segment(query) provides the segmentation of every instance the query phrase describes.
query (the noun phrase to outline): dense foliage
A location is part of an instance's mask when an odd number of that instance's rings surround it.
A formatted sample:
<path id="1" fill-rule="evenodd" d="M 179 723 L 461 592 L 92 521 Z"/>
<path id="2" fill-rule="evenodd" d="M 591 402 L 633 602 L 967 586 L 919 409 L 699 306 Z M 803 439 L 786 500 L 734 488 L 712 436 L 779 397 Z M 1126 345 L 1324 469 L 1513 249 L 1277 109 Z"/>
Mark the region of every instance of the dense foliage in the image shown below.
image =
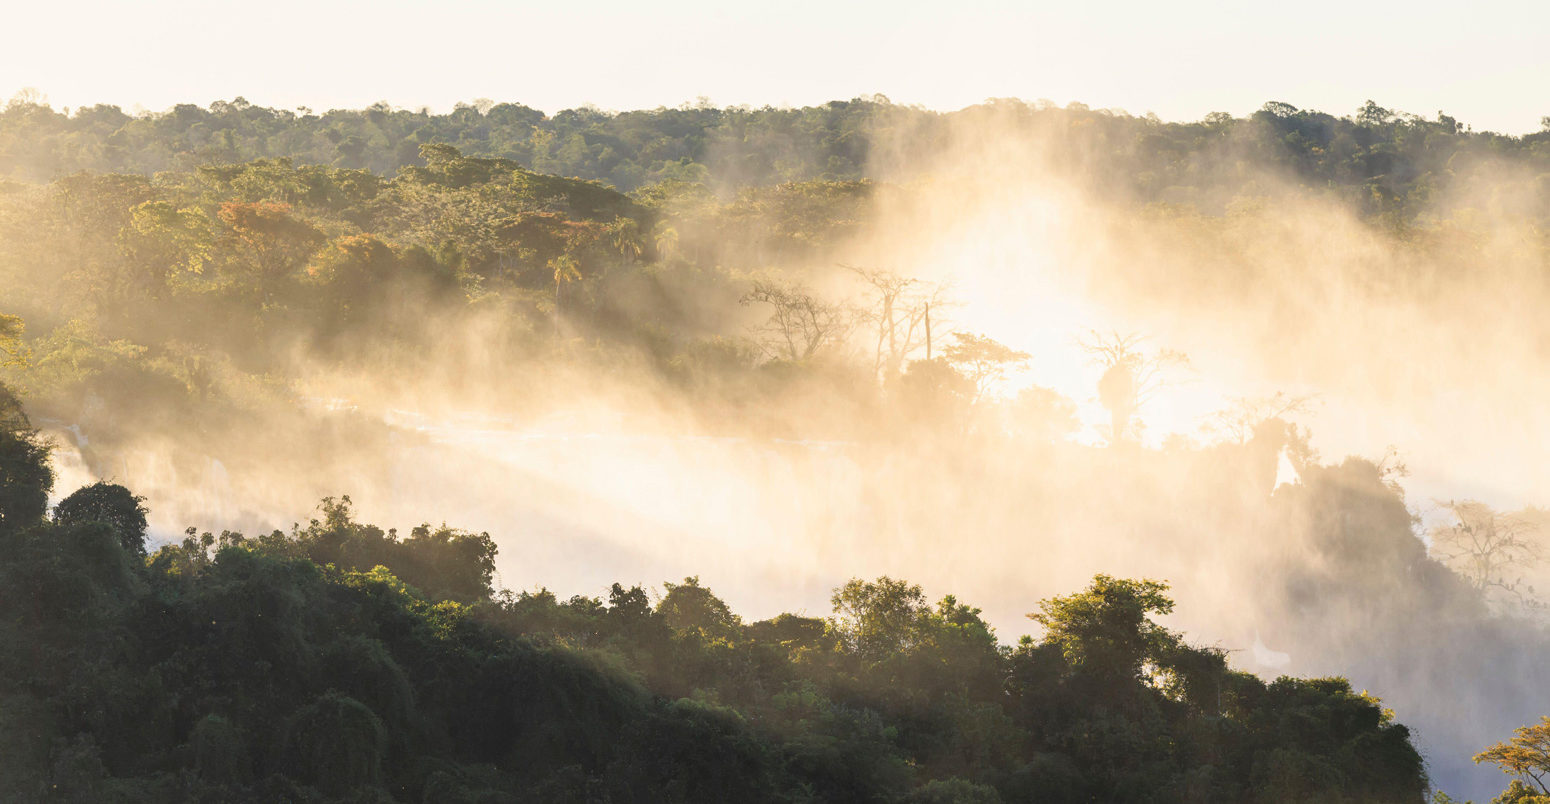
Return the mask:
<path id="1" fill-rule="evenodd" d="M 845 441 L 903 502 L 894 514 L 954 540 L 987 522 L 1034 534 L 1092 527 L 1115 556 L 1166 548 L 1207 567 L 1245 570 L 1217 600 L 1223 621 L 1250 628 L 1387 692 L 1426 690 L 1433 716 L 1496 720 L 1540 682 L 1543 630 L 1497 614 L 1520 588 L 1515 556 L 1430 556 L 1386 462 L 1319 463 L 1288 399 L 1244 400 L 1220 414 L 1212 444 L 1138 450 L 1145 399 L 1184 357 L 1117 332 L 1082 344 L 1102 367 L 1109 450 L 1074 444 L 1075 403 L 1037 384 L 1003 399 L 993 389 L 1031 356 L 974 333 L 942 329 L 949 290 L 878 266 L 834 266 L 836 249 L 875 226 L 878 210 L 918 203 L 936 180 L 897 166 L 929 163 L 981 125 L 1027 138 L 1126 211 L 1117 227 L 1148 231 L 1196 265 L 1113 277 L 1169 299 L 1233 300 L 1299 277 L 1281 262 L 1283 213 L 1310 197 L 1334 200 L 1405 258 L 1361 277 L 1378 294 L 1416 286 L 1442 297 L 1479 280 L 1478 263 L 1544 263 L 1550 240 L 1493 234 L 1472 205 L 1542 224 L 1550 209 L 1550 134 L 1504 137 L 1368 106 L 1349 119 L 1272 104 L 1250 117 L 1176 124 L 1081 108 L 1000 102 L 942 115 L 871 99 L 798 110 L 685 109 L 613 114 L 481 104 L 441 116 L 388 109 L 293 114 L 234 102 L 133 117 L 103 106 L 67 115 L 23 99 L 0 114 L 0 377 L 22 391 L 36 420 L 70 437 L 90 476 L 114 478 L 122 455 L 151 442 L 173 481 L 201 476 L 218 455 L 233 477 L 375 478 L 339 456 L 382 455 L 403 432 L 306 395 L 317 376 L 363 381 L 386 398 L 499 410 L 516 418 L 579 406 L 605 377 L 630 385 L 629 401 L 689 400 L 684 433 Z M 835 590 L 828 619 L 791 614 L 748 624 L 693 577 L 649 591 L 619 584 L 600 598 L 498 592 L 491 537 L 427 524 L 404 535 L 355 522 L 348 497 L 325 500 L 315 522 L 259 537 L 191 532 L 180 545 L 147 544 L 145 501 L 115 482 L 93 483 L 50 507 L 48 450 L 11 397 L 0 395 L 0 750 L 2 798 L 260 800 L 388 797 L 405 800 L 1417 801 L 1426 780 L 1406 732 L 1371 698 L 1338 679 L 1261 681 L 1160 624 L 1173 605 L 1161 583 L 1098 577 L 1089 588 L 1039 605 L 1040 637 L 1002 646 L 976 609 L 896 579 L 855 580 Z M 1460 504 L 1455 536 L 1497 529 L 1496 513 Z M 1149 517 L 1145 533 L 1117 512 L 1116 488 Z M 1275 488 L 1283 454 L 1301 482 Z M 981 488 L 1016 488 L 1016 499 L 985 501 Z"/>
<path id="2" fill-rule="evenodd" d="M 1038 604 L 1043 637 L 1002 646 L 976 610 L 949 596 L 930 606 L 919 587 L 885 577 L 844 585 L 827 620 L 791 615 L 745 624 L 695 578 L 665 585 L 661 598 L 615 584 L 605 599 L 492 590 L 493 544 L 487 535 L 418 527 L 407 539 L 352 520 L 348 500 L 325 501 L 320 518 L 286 535 L 195 534 L 143 556 L 143 508 L 123 487 L 100 484 L 68 496 L 49 521 L 35 505 L 0 520 L 0 790 L 7 801 L 506 801 L 1361 801 L 1419 801 L 1427 785 L 1419 756 L 1388 712 L 1340 679 L 1265 681 L 1227 668 L 1223 652 L 1191 645 L 1152 619 L 1171 610 L 1164 583 L 1097 577 L 1088 589 Z M 50 486 L 34 433 L 16 427 L 0 434 L 4 494 L 33 500 Z"/>
<path id="3" fill-rule="evenodd" d="M 1345 118 L 1273 101 L 1244 119 L 1217 112 L 1200 121 L 1171 123 L 1116 111 L 999 99 L 945 114 L 893 104 L 881 95 L 802 108 L 718 108 L 704 105 L 613 113 L 591 108 L 567 109 L 551 116 L 520 104 L 480 101 L 443 114 L 392 108 L 383 102 L 363 110 L 284 110 L 255 106 L 242 99 L 130 115 L 111 105 L 56 111 L 34 96 L 21 95 L 0 112 L 0 177 L 43 182 L 81 171 L 150 174 L 268 158 L 390 175 L 425 163 L 421 145 L 443 142 L 474 156 L 506 159 L 535 171 L 600 181 L 627 191 L 667 181 L 705 182 L 716 187 L 877 178 L 889 156 L 907 140 L 912 159 L 928 155 L 954 140 L 954 131 L 990 121 L 1011 121 L 1021 130 L 1058 133 L 1065 158 L 1094 161 L 1111 187 L 1124 187 L 1147 201 L 1193 201 L 1199 190 L 1273 166 L 1307 187 L 1330 188 L 1374 213 L 1406 219 L 1420 212 L 1439 194 L 1489 173 L 1503 159 L 1529 175 L 1550 174 L 1550 131 L 1516 137 L 1477 131 L 1441 112 L 1430 120 L 1369 103 Z"/>

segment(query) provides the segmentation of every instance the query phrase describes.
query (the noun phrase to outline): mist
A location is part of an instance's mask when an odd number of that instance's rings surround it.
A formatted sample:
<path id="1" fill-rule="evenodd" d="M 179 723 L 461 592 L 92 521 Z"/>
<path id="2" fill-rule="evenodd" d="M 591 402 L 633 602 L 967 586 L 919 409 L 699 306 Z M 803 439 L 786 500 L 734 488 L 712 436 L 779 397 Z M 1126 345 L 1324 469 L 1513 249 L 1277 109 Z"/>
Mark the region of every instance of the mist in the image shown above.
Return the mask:
<path id="1" fill-rule="evenodd" d="M 295 320 L 250 339 L 210 318 L 197 353 L 198 392 L 114 380 L 48 381 L 49 362 L 12 376 L 55 444 L 56 496 L 104 477 L 146 496 L 154 539 L 175 543 L 187 529 L 260 533 L 306 521 L 323 497 L 349 495 L 358 519 L 404 530 L 428 520 L 492 534 L 501 587 L 595 596 L 614 581 L 652 586 L 692 574 L 749 616 L 828 612 L 831 592 L 852 577 L 898 576 L 981 606 L 1003 643 L 1038 629 L 1025 614 L 1097 573 L 1168 580 L 1180 607 L 1168 623 L 1259 675 L 1347 675 L 1413 726 L 1437 786 L 1457 795 L 1488 795 L 1500 777 L 1467 758 L 1550 705 L 1542 622 L 1475 591 L 1428 555 L 1430 529 L 1448 518 L 1439 501 L 1474 498 L 1504 512 L 1546 503 L 1549 375 L 1543 181 L 1482 156 L 1396 226 L 1255 157 L 1249 140 L 1224 127 L 1190 164 L 1200 186 L 1171 192 L 1161 179 L 1120 182 L 1103 129 L 1114 116 L 1001 101 L 954 114 L 896 111 L 874 117 L 862 180 L 828 190 L 821 225 L 793 236 L 782 186 L 760 188 L 732 170 L 637 201 L 650 239 L 637 257 L 613 257 L 567 298 L 562 281 L 499 293 L 403 282 L 364 318 L 381 329 L 323 339 L 320 324 Z M 856 267 L 916 280 L 909 292 L 933 298 L 933 358 L 959 334 L 980 333 L 1028 356 L 984 380 L 984 394 L 939 406 L 907 385 L 927 347 L 905 339 L 899 377 L 878 372 L 878 309 Z M 1141 354 L 1183 353 L 1136 412 L 1135 438 L 1114 434 L 1099 389 L 1106 370 L 1090 343 L 1134 333 Z M 743 295 L 755 279 L 783 283 L 834 306 L 846 321 L 810 358 L 789 360 L 768 337 L 767 309 Z M 38 340 L 66 326 L 69 286 L 14 226 L 4 231 L 16 306 Z M 112 311 L 83 342 L 149 341 L 161 301 Z M 382 236 L 394 247 L 435 249 L 453 213 L 431 213 Z M 40 188 L 12 191 L 12 221 L 53 202 Z M 1259 419 L 1240 401 L 1280 395 L 1304 403 Z M 1051 407 L 1018 406 L 1019 392 L 1047 388 Z M 164 348 L 162 359 L 188 374 L 189 359 Z"/>

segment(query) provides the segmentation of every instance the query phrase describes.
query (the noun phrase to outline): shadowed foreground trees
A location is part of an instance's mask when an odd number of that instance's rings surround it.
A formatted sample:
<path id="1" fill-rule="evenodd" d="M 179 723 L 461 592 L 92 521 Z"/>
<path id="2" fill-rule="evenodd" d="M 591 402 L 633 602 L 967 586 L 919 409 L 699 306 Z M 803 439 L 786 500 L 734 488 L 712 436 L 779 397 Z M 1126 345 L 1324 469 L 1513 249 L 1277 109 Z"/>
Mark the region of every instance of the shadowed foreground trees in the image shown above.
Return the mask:
<path id="1" fill-rule="evenodd" d="M 132 555 L 144 555 L 147 530 L 146 510 L 143 504 L 145 498 L 134 495 L 122 486 L 101 481 L 92 485 L 81 488 L 59 502 L 54 509 L 54 519 L 56 523 L 67 526 L 94 522 L 108 525 L 125 549 Z"/>
<path id="2" fill-rule="evenodd" d="M 656 604 L 643 588 L 617 585 L 603 598 L 492 590 L 494 544 L 487 535 L 421 526 L 407 538 L 353 520 L 348 499 L 324 500 L 321 517 L 287 535 L 196 534 L 144 557 L 141 500 L 122 487 L 101 482 L 68 496 L 49 520 L 36 505 L 0 519 L 0 797 L 7 801 L 911 801 L 1420 801 L 1427 781 L 1405 728 L 1341 679 L 1264 681 L 1229 669 L 1221 651 L 1194 647 L 1150 618 L 1172 609 L 1164 583 L 1097 577 L 1087 590 L 1040 604 L 1042 635 L 1005 648 L 975 609 L 948 595 L 932 606 L 918 586 L 894 579 L 852 580 L 836 591 L 831 619 L 792 615 L 746 624 L 696 578 L 668 584 Z M 46 494 L 40 448 L 32 471 L 10 472 L 0 492 L 28 482 Z"/>
<path id="3" fill-rule="evenodd" d="M 4 385 L 0 385 L 0 528 L 18 527 L 41 518 L 47 507 L 47 495 L 53 484 L 53 473 L 47 462 L 48 452 L 46 443 L 32 427 L 19 402 Z M 6 322 L 0 319 L 0 327 Z"/>

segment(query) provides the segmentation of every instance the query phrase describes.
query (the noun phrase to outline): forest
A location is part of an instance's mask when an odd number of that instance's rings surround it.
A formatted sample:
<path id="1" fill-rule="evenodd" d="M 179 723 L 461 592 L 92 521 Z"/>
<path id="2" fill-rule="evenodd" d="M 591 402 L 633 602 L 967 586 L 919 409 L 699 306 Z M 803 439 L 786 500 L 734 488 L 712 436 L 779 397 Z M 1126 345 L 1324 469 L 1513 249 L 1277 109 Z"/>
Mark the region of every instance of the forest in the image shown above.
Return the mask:
<path id="1" fill-rule="evenodd" d="M 1002 646 L 975 609 L 948 595 L 932 606 L 917 585 L 885 577 L 836 588 L 828 619 L 790 614 L 747 624 L 692 576 L 653 601 L 642 588 L 613 585 L 606 598 L 492 590 L 494 546 L 488 535 L 419 527 L 405 538 L 353 520 L 348 499 L 324 501 L 321 517 L 287 535 L 195 534 L 146 554 L 143 502 L 123 487 L 100 482 L 67 495 L 46 519 L 47 450 L 24 430 L 5 434 L 5 506 L 0 512 L 4 583 L 3 791 L 8 801 L 896 801 L 943 802 L 1137 800 L 1418 801 L 1427 786 L 1419 755 L 1379 701 L 1338 678 L 1264 680 L 1227 668 L 1223 652 L 1192 646 L 1151 618 L 1172 609 L 1166 584 L 1097 576 L 1086 590 L 1037 603 L 1044 638 Z"/>
<path id="2" fill-rule="evenodd" d="M 0 115 L 0 641 L 0 780 L 6 801 L 1451 801 L 1448 792 L 1488 798 L 1515 776 L 1500 802 L 1534 801 L 1536 719 L 1550 712 L 1543 510 L 1519 495 L 1497 504 L 1473 486 L 1427 505 L 1412 492 L 1410 449 L 1325 458 L 1353 409 L 1338 389 L 1347 365 L 1366 372 L 1399 421 L 1417 362 L 1530 397 L 1541 379 L 1508 369 L 1542 357 L 1550 217 L 1550 132 L 1510 138 L 1368 105 L 1345 118 L 1271 102 L 1252 116 L 1174 123 L 1112 111 L 1001 100 L 947 114 L 866 98 L 801 109 L 538 110 L 478 101 L 444 116 L 380 106 L 318 114 L 225 102 L 131 115 L 109 106 L 63 111 L 23 95 Z M 1183 428 L 1171 402 L 1225 368 L 1192 327 L 1234 330 L 1262 376 Z M 1070 321 L 1072 276 L 1107 313 Z M 1371 324 L 1416 315 L 1427 334 L 1395 339 Z M 1472 432 L 1416 436 L 1449 448 Z M 1143 317 L 1165 308 L 1186 324 Z"/>
<path id="3" fill-rule="evenodd" d="M 1114 110 L 997 98 L 957 112 L 941 113 L 892 103 L 881 95 L 802 108 L 721 108 L 706 104 L 615 113 L 584 107 L 549 114 L 518 104 L 477 100 L 446 114 L 395 108 L 385 102 L 360 110 L 270 109 L 238 99 L 132 115 L 113 105 L 55 111 L 38 94 L 13 97 L 0 117 L 0 177 L 26 182 L 48 181 L 83 171 L 148 175 L 269 159 L 390 176 L 426 164 L 420 146 L 444 143 L 472 157 L 507 159 L 531 171 L 597 181 L 627 193 L 667 182 L 691 182 L 721 190 L 797 182 L 889 179 L 892 167 L 941 149 L 963 123 L 1009 117 L 1022 127 L 1060 132 L 1065 157 L 1101 162 L 1104 180 L 1137 200 L 1198 203 L 1198 192 L 1270 166 L 1397 222 L 1411 220 L 1455 182 L 1471 180 L 1487 164 L 1505 159 L 1539 180 L 1550 170 L 1550 129 L 1520 138 L 1475 130 L 1441 111 L 1430 119 L 1368 103 L 1352 115 L 1340 116 L 1272 101 L 1246 119 L 1218 112 L 1194 122 L 1169 122 Z"/>

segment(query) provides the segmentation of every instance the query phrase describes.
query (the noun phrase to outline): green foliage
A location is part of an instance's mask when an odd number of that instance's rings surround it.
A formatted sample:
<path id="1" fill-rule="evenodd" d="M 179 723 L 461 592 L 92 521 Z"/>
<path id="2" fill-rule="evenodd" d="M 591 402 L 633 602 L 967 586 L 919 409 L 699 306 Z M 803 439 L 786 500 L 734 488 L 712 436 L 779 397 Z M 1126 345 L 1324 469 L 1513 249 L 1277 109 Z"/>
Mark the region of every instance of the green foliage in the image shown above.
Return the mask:
<path id="1" fill-rule="evenodd" d="M 19 404 L 4 385 L 0 383 L 0 532 L 22 528 L 41 519 L 47 508 L 48 494 L 53 487 L 54 475 L 48 461 L 50 446 L 30 425 Z"/>
<path id="2" fill-rule="evenodd" d="M 1176 637 L 1150 620 L 1150 614 L 1170 614 L 1174 603 L 1164 595 L 1168 585 L 1150 580 L 1132 581 L 1099 574 L 1086 592 L 1040 601 L 1040 611 L 1028 616 L 1046 629 L 1045 643 L 1058 646 L 1069 666 L 1078 672 L 1117 673 L 1129 678 L 1139 678 L 1145 661 L 1158 655 L 1177 641 Z"/>
<path id="3" fill-rule="evenodd" d="M 829 622 L 842 647 L 865 661 L 879 661 L 889 656 L 913 649 L 921 639 L 921 629 L 930 611 L 920 587 L 883 576 L 873 583 L 854 579 L 835 592 L 831 600 L 836 616 Z"/>
<path id="4" fill-rule="evenodd" d="M 1492 799 L 1491 804 L 1550 804 L 1550 795 L 1544 794 L 1543 790 L 1534 787 L 1520 779 L 1514 779 L 1501 794 Z"/>
<path id="5" fill-rule="evenodd" d="M 54 522 L 65 526 L 95 522 L 107 524 L 127 551 L 134 555 L 144 555 L 147 525 L 144 498 L 134 495 L 125 487 L 103 481 L 81 488 L 61 500 L 54 510 Z"/>
<path id="6" fill-rule="evenodd" d="M 665 593 L 654 610 L 667 626 L 681 633 L 695 633 L 706 639 L 732 639 L 741 625 L 741 619 L 730 611 L 727 605 L 709 590 L 701 585 L 696 575 L 684 579 L 683 584 L 663 583 Z"/>
<path id="7" fill-rule="evenodd" d="M 159 114 L 131 116 L 112 106 L 83 107 L 68 115 L 34 102 L 17 102 L 0 113 L 0 176 L 42 182 L 80 172 L 153 174 L 205 165 L 240 188 L 248 201 L 296 202 L 326 197 L 309 179 L 332 171 L 351 175 L 356 196 L 372 192 L 371 176 L 395 174 L 456 191 L 517 175 L 542 181 L 541 173 L 575 177 L 633 191 L 654 204 L 662 194 L 653 185 L 764 186 L 826 181 L 831 204 L 892 163 L 879 155 L 929 157 L 958 125 L 1001 124 L 1013 130 L 1060 132 L 1054 159 L 1091 160 L 1109 187 L 1134 194 L 1144 202 L 1215 204 L 1215 185 L 1238 179 L 1249 164 L 1311 188 L 1328 188 L 1376 218 L 1405 222 L 1448 187 L 1466 187 L 1502 160 L 1520 162 L 1531 176 L 1546 172 L 1545 132 L 1516 137 L 1473 131 L 1441 112 L 1433 120 L 1396 112 L 1370 101 L 1345 118 L 1274 101 L 1243 119 L 1217 113 L 1199 121 L 1169 122 L 1106 111 L 999 100 L 947 114 L 896 105 L 878 96 L 796 109 L 719 109 L 706 106 L 611 113 L 575 108 L 550 116 L 517 104 L 467 107 L 440 116 L 384 106 L 310 114 L 254 106 L 239 98 L 200 107 L 184 103 Z M 263 170 L 225 167 L 257 160 Z"/>
<path id="8" fill-rule="evenodd" d="M 197 289 L 213 253 L 213 226 L 207 215 L 199 208 L 178 208 L 169 201 L 147 201 L 133 208 L 129 222 L 119 233 L 119 243 L 127 262 L 124 273 L 124 287 L 114 289 L 120 302 L 144 297 L 159 298 L 170 290 Z"/>
<path id="9" fill-rule="evenodd" d="M 348 498 L 325 500 L 317 519 L 284 534 L 197 533 L 144 557 L 144 508 L 127 489 L 100 483 L 70 495 L 47 521 L 48 448 L 7 393 L 0 397 L 0 798 L 118 800 L 727 801 L 1420 801 L 1426 776 L 1408 735 L 1374 700 L 1337 679 L 1261 681 L 1153 621 L 1172 610 L 1164 583 L 1098 576 L 1088 589 L 1041 603 L 1042 637 L 1003 647 L 977 608 L 888 577 L 842 585 L 829 620 L 789 613 L 747 624 L 695 576 L 664 585 L 661 599 L 622 583 L 563 601 L 547 590 L 496 594 L 493 538 L 425 523 L 404 536 L 356 521 Z M 438 116 L 379 107 L 297 115 L 235 101 L 132 118 L 106 106 L 64 115 L 30 104 L 0 112 L 0 173 L 48 183 L 0 192 L 0 281 L 18 318 L 0 316 L 0 362 L 45 418 L 76 423 L 103 408 L 148 435 L 224 429 L 258 441 L 273 438 L 266 419 L 243 405 L 284 388 L 298 352 L 332 369 L 391 364 L 408 376 L 482 376 L 587 349 L 601 365 L 654 368 L 735 417 L 822 414 L 847 422 L 904 421 L 908 434 L 983 435 L 989 387 L 1028 356 L 977 335 L 939 336 L 931 359 L 913 360 L 919 334 L 885 323 L 870 370 L 848 364 L 842 346 L 858 311 L 798 282 L 904 186 L 866 176 L 892 125 L 944 143 L 952 125 L 990 115 L 1076 133 L 1053 158 L 1097 159 L 1096 181 L 1215 234 L 1241 219 L 1178 210 L 1216 210 L 1240 163 L 1273 167 L 1386 225 L 1411 225 L 1420 197 L 1470 175 L 1484 155 L 1541 164 L 1545 139 L 1480 136 L 1371 105 L 1347 120 L 1274 103 L 1252 117 L 1167 125 L 1118 115 L 997 103 L 942 117 L 871 98 L 805 109 L 536 112 L 510 103 Z M 1292 596 L 1312 627 L 1365 612 L 1432 568 L 1410 531 L 1408 514 L 1374 467 L 1299 467 L 1304 483 L 1275 493 L 1276 513 L 1307 526 L 1325 562 L 1264 594 Z M 1072 428 L 1072 403 L 1042 388 L 1005 407 L 1009 431 L 1057 443 Z M 1126 340 L 1099 392 L 1115 410 L 1118 441 L 1145 393 L 1145 359 Z M 292 466 L 323 474 L 310 460 L 362 434 L 331 417 Z M 468 331 L 480 334 L 477 350 L 448 346 Z"/>
<path id="10" fill-rule="evenodd" d="M 294 534 L 295 541 L 305 555 L 320 564 L 363 573 L 380 565 L 433 599 L 469 603 L 491 596 L 496 548 L 488 533 L 474 534 L 442 526 L 434 529 L 427 524 L 415 527 L 407 539 L 400 539 L 395 532 L 357 523 L 352 519 L 350 498 L 346 496 L 338 499 L 328 498 L 321 503 L 322 520 L 314 520 Z"/>
<path id="11" fill-rule="evenodd" d="M 72 496 L 53 519 L 0 531 L 0 685 L 0 783 L 9 797 L 31 801 L 44 789 L 79 798 L 269 800 L 777 800 L 953 802 L 1127 800 L 1419 801 L 1426 779 L 1407 733 L 1372 699 L 1338 679 L 1260 681 L 1228 670 L 1219 651 L 1191 648 L 1150 619 L 1172 609 L 1162 583 L 1097 577 L 1087 590 L 1041 603 L 1044 640 L 1003 649 L 977 610 L 950 596 L 929 607 L 919 586 L 889 578 L 850 581 L 835 592 L 830 622 L 790 615 L 747 625 L 694 576 L 672 585 L 654 607 L 644 589 L 613 584 L 606 598 L 559 601 L 549 592 L 490 595 L 493 542 L 449 529 L 420 528 L 406 541 L 352 519 L 348 499 L 324 501 L 322 518 L 287 535 L 193 534 L 143 560 L 108 515 L 144 516 L 137 497 L 101 483 Z"/>
<path id="12" fill-rule="evenodd" d="M 382 722 L 369 708 L 352 698 L 334 693 L 328 693 L 290 714 L 285 729 L 283 749 L 287 756 L 286 764 L 294 770 L 294 778 L 336 796 L 376 786 L 381 782 L 388 735 Z"/>
<path id="13" fill-rule="evenodd" d="M 905 800 L 909 804 L 999 804 L 1004 800 L 992 786 L 976 784 L 963 779 L 933 780 L 913 791 Z"/>
<path id="14" fill-rule="evenodd" d="M 239 785 L 250 780 L 252 762 L 250 750 L 240 731 L 225 718 L 213 713 L 201 719 L 191 731 L 190 742 L 193 752 L 193 767 L 203 779 L 215 784 L 228 785 Z"/>
<path id="15" fill-rule="evenodd" d="M 22 320 L 17 316 L 0 314 L 0 354 L 4 354 L 4 360 L 0 361 L 0 365 L 13 365 L 20 364 L 24 358 L 20 342 L 24 327 Z"/>

